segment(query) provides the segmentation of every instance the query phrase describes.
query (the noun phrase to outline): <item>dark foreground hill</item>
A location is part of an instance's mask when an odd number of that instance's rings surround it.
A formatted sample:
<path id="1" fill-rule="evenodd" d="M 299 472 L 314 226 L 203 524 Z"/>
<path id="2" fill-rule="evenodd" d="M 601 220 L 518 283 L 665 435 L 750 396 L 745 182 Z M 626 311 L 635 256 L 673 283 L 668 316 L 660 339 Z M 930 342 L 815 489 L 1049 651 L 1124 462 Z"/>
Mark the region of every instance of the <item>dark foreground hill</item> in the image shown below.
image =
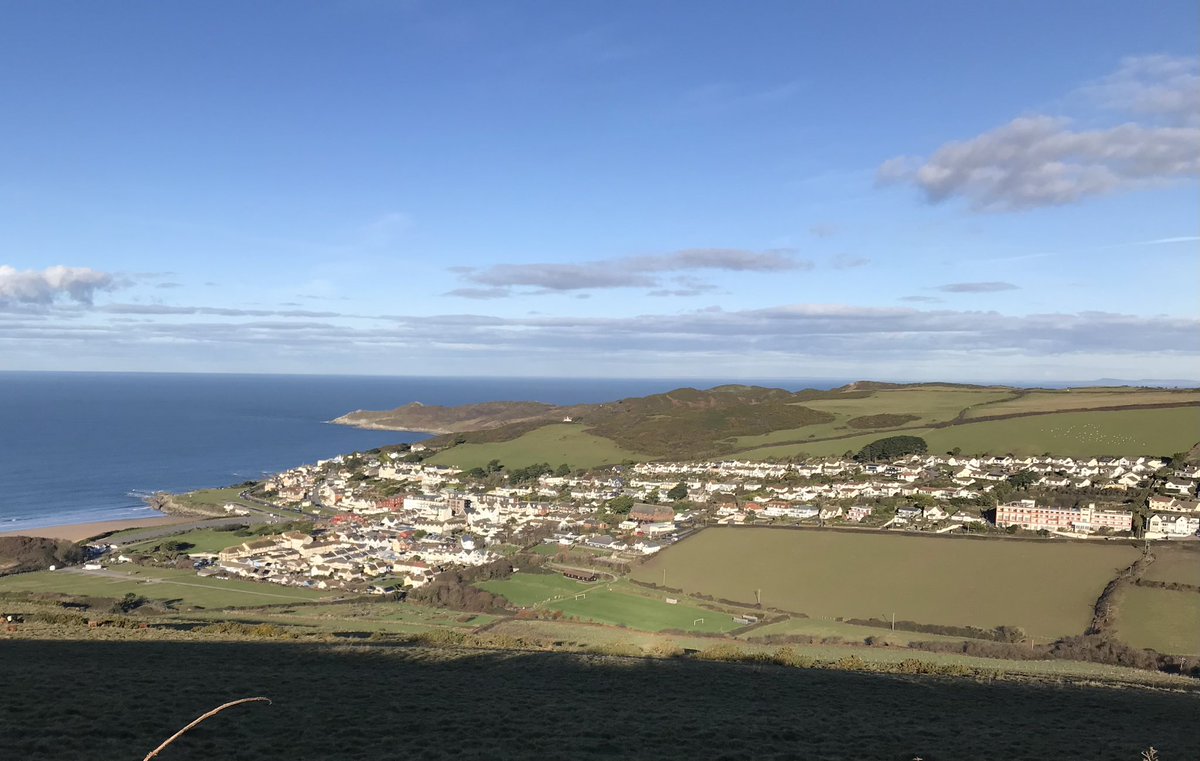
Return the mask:
<path id="1" fill-rule="evenodd" d="M 166 737 L 209 708 L 240 697 L 266 695 L 275 704 L 241 706 L 213 719 L 162 753 L 163 761 L 316 761 L 503 761 L 521 759 L 811 759 L 964 760 L 1073 759 L 1135 761 L 1153 744 L 1164 761 L 1200 758 L 1200 738 L 1193 729 L 1200 699 L 1193 693 L 801 669 L 770 665 L 411 647 L 204 642 L 0 640 L 0 758 L 42 761 L 65 759 L 140 759 Z"/>
<path id="2" fill-rule="evenodd" d="M 83 558 L 83 549 L 71 542 L 62 540 L 21 536 L 0 536 L 0 575 L 47 569 L 52 565 L 65 565 L 80 562 Z"/>

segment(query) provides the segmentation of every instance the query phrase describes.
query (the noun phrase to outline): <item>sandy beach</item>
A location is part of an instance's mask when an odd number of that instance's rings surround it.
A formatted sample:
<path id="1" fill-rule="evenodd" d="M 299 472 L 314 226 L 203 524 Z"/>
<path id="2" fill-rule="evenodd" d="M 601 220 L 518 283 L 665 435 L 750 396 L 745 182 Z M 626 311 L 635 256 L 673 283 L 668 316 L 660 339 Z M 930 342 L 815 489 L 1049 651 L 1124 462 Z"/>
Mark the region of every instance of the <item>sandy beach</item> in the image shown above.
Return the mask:
<path id="1" fill-rule="evenodd" d="M 106 533 L 133 528 L 164 526 L 181 523 L 189 523 L 197 520 L 196 516 L 167 516 L 163 515 L 136 519 L 77 524 L 27 529 L 9 532 L 0 532 L 0 536 L 13 536 L 17 535 L 50 538 L 65 539 L 71 541 L 79 541 Z"/>

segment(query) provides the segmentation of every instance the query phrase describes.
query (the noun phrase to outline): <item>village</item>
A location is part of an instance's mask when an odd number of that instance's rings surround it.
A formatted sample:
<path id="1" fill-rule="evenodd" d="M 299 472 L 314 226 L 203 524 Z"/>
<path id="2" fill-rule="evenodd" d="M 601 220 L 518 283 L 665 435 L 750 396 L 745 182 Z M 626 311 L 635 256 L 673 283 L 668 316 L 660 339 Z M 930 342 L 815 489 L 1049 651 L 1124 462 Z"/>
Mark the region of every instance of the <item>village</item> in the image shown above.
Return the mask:
<path id="1" fill-rule="evenodd" d="M 531 476 L 528 469 L 511 475 L 498 464 L 471 471 L 423 463 L 410 452 L 399 450 L 344 456 L 288 470 L 264 480 L 257 493 L 272 505 L 319 517 L 312 532 L 289 530 L 233 544 L 199 564 L 200 575 L 241 577 L 294 586 L 382 593 L 423 586 L 442 570 L 482 565 L 534 544 L 587 552 L 620 567 L 655 552 L 706 525 L 813 526 L 938 533 L 998 533 L 1097 539 L 1138 536 L 1154 540 L 1195 540 L 1200 529 L 1199 466 L 1172 467 L 1160 458 L 973 457 L 913 455 L 882 464 L 836 459 L 783 463 L 740 461 L 642 463 L 572 472 L 564 468 Z M 244 512 L 233 504 L 226 511 Z"/>

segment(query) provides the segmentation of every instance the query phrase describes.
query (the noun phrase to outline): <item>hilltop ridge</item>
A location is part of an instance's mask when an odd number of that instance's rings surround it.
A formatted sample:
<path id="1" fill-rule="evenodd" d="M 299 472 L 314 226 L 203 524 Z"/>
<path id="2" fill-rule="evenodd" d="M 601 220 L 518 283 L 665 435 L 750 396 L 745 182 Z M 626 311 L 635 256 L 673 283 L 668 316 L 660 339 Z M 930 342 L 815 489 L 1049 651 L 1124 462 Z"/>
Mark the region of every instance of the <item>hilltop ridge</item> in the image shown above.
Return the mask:
<path id="1" fill-rule="evenodd" d="M 1200 409 L 1200 389 L 1104 387 L 1053 390 L 951 383 L 892 383 L 862 380 L 829 390 L 796 390 L 730 383 L 703 390 L 686 386 L 662 393 L 595 404 L 555 405 L 532 401 L 491 402 L 450 407 L 409 404 L 387 411 L 354 411 L 333 422 L 376 429 L 428 432 L 438 435 L 427 444 L 436 449 L 457 451 L 438 456 L 449 465 L 476 461 L 468 453 L 511 459 L 585 464 L 591 450 L 605 448 L 611 461 L 613 446 L 629 460 L 686 459 L 733 455 L 754 459 L 835 454 L 855 450 L 881 436 L 896 432 L 936 438 L 936 446 L 982 452 L 1054 449 L 1064 437 L 1095 454 L 1128 453 L 1137 449 L 1165 455 L 1192 447 L 1195 434 L 1183 435 Z M 1168 418 L 1166 427 L 1147 411 L 1184 408 Z M 1042 418 L 1036 425 L 1012 421 L 1022 418 Z"/>

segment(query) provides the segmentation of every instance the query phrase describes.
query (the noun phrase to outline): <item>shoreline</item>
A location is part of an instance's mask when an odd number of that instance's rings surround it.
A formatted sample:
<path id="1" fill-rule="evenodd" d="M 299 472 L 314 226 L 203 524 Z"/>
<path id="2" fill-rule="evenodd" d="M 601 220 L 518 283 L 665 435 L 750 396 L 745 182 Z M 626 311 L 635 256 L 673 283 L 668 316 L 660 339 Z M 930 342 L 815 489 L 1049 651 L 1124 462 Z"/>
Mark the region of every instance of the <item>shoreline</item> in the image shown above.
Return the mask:
<path id="1" fill-rule="evenodd" d="M 176 515 L 168 515 L 160 513 L 143 518 L 102 521 L 59 525 L 0 532 L 0 536 L 23 536 L 60 539 L 76 542 L 109 533 L 133 528 L 154 527 L 194 522 L 198 518 Z"/>

